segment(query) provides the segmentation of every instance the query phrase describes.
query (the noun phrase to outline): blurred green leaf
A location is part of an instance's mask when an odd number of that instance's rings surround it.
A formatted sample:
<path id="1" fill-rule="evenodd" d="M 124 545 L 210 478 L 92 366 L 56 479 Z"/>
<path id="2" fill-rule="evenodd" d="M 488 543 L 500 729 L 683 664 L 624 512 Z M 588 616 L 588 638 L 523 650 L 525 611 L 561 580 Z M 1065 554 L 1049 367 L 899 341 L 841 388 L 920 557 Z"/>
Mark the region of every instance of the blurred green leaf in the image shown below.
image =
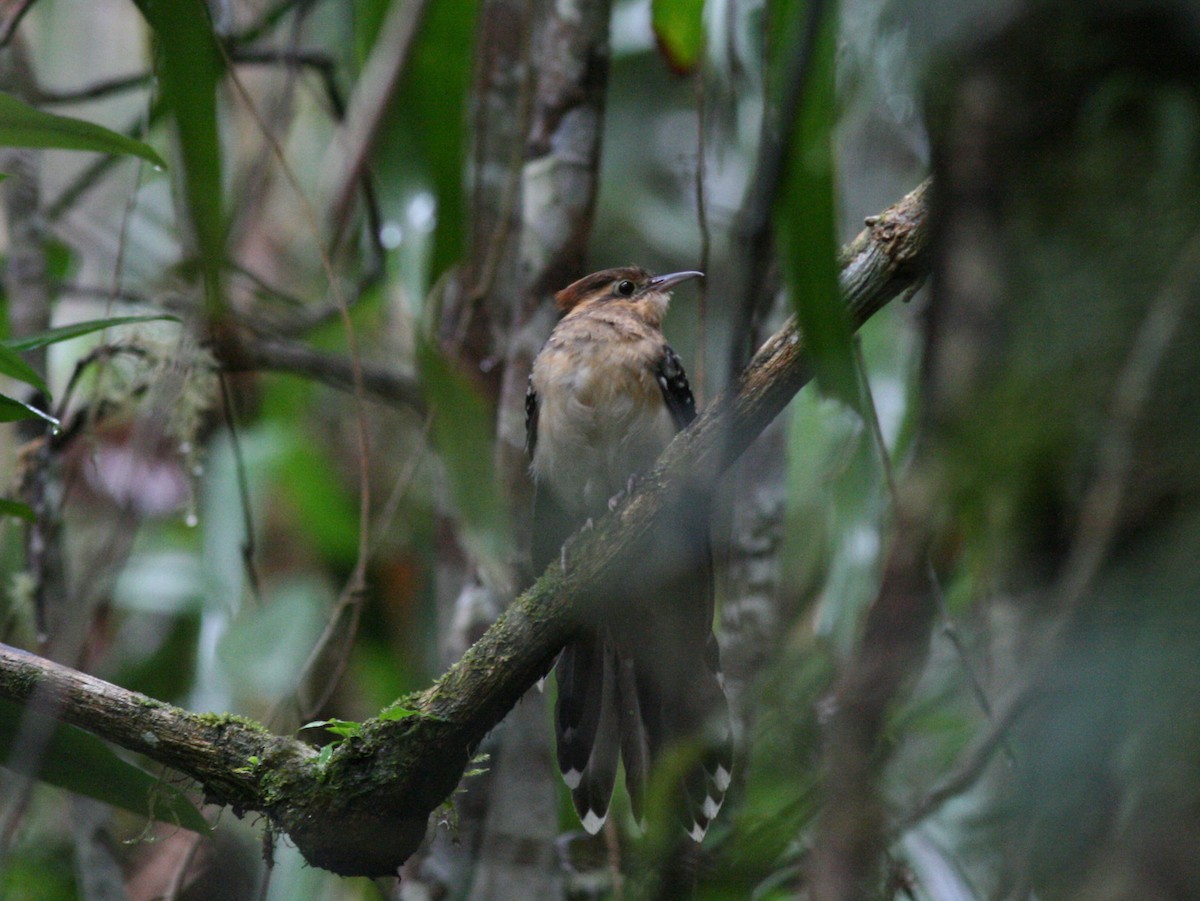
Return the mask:
<path id="1" fill-rule="evenodd" d="M 351 565 L 358 554 L 358 515 L 356 498 L 337 476 L 339 463 L 329 447 L 317 442 L 301 429 L 280 429 L 279 436 L 286 444 L 273 468 L 273 479 L 280 495 L 292 509 L 293 521 L 313 540 L 317 550 L 331 561 Z"/>
<path id="2" fill-rule="evenodd" d="M 732 830 L 728 840 L 726 878 L 743 879 L 749 874 L 771 874 L 798 863 L 805 836 L 820 812 L 821 725 L 818 719 L 821 698 L 828 694 L 834 675 L 832 660 L 817 647 L 783 650 L 759 677 L 752 694 L 757 714 L 747 744 L 741 803 L 732 816 Z M 761 897 L 776 897 L 769 893 L 770 875 Z M 744 890 L 731 897 L 750 897 L 750 892 Z"/>
<path id="3" fill-rule="evenodd" d="M 354 0 L 354 63 L 359 70 L 365 63 L 377 38 L 387 13 L 388 7 L 392 0 Z"/>
<path id="4" fill-rule="evenodd" d="M 73 248 L 68 244 L 53 237 L 47 237 L 42 244 L 46 259 L 46 278 L 53 283 L 59 283 L 66 280 L 75 263 L 75 256 Z"/>
<path id="5" fill-rule="evenodd" d="M 673 70 L 685 75 L 697 66 L 704 44 L 704 33 L 703 18 L 704 0 L 653 0 L 651 8 L 652 14 L 652 25 L 658 46 Z"/>
<path id="6" fill-rule="evenodd" d="M 61 342 L 108 328 L 133 323 L 156 321 L 179 321 L 177 317 L 166 314 L 136 315 L 84 321 L 54 328 L 22 338 L 6 340 L 0 343 L 0 347 L 4 347 L 14 351 L 26 351 Z"/>
<path id="7" fill-rule="evenodd" d="M 126 650 L 117 672 L 119 685 L 159 699 L 187 699 L 196 674 L 196 658 L 200 627 L 199 617 L 179 615 L 160 619 L 163 631 L 161 636 L 149 639 L 139 638 L 136 645 Z"/>
<path id="8" fill-rule="evenodd" d="M 324 584 L 317 580 L 297 578 L 274 588 L 263 605 L 243 608 L 228 629 L 219 639 L 218 658 L 227 677 L 253 698 L 277 700 L 294 691 L 306 658 L 321 632 L 325 614 L 333 600 Z"/>
<path id="9" fill-rule="evenodd" d="M 0 343 L 0 374 L 5 375 L 32 386 L 49 397 L 49 390 L 42 377 L 13 350 Z"/>
<path id="10" fill-rule="evenodd" d="M 505 509 L 497 486 L 493 458 L 493 433 L 494 411 L 468 379 L 453 368 L 437 349 L 427 340 L 419 340 L 417 350 L 422 382 L 433 418 L 433 441 L 443 464 L 457 511 L 466 527 L 466 534 L 476 545 L 471 549 L 486 557 L 498 558 L 505 553 L 511 535 Z"/>
<path id="11" fill-rule="evenodd" d="M 466 165 L 466 132 L 468 96 L 474 62 L 475 24 L 477 4 L 474 0 L 461 0 L 455 3 L 429 2 L 404 78 L 376 143 L 373 159 L 383 184 L 411 183 L 415 175 L 424 174 L 437 205 L 430 270 L 434 280 L 461 256 L 465 242 L 463 176 Z M 412 171 L 414 155 L 419 172 Z"/>
<path id="12" fill-rule="evenodd" d="M 29 404 L 6 395 L 0 394 L 0 422 L 11 422 L 28 419 L 42 419 L 56 428 L 60 427 L 60 422 L 53 416 Z"/>
<path id="13" fill-rule="evenodd" d="M 166 163 L 152 148 L 141 142 L 88 121 L 47 113 L 30 106 L 9 94 L 0 92 L 0 146 L 62 149 L 92 151 L 107 154 L 126 154 L 136 156 L 160 168 L 166 168 Z"/>
<path id="14" fill-rule="evenodd" d="M 11 701 L 0 699 L 0 759 L 5 766 L 42 781 L 129 811 L 204 834 L 209 832 L 208 824 L 183 793 L 160 778 L 150 774 L 118 757 L 108 745 L 83 730 L 65 724 L 48 722 Z M 31 767 L 18 743 L 33 733 L 39 737 L 44 727 L 51 731 Z"/>
<path id="15" fill-rule="evenodd" d="M 0 897 L 8 901 L 76 901 L 81 895 L 75 882 L 74 847 L 47 835 L 42 831 L 20 842 L 9 850 L 0 866 Z"/>
<path id="16" fill-rule="evenodd" d="M 223 193 L 221 151 L 217 118 L 217 88 L 224 71 L 224 61 L 213 30 L 207 6 L 200 0 L 133 0 L 155 32 L 159 51 L 157 71 L 163 97 L 174 116 L 177 130 L 177 147 L 181 162 L 183 186 L 191 226 L 199 253 L 210 312 L 221 304 L 220 280 L 226 233 L 222 199 Z"/>
<path id="17" fill-rule="evenodd" d="M 0 498 L 0 515 L 12 516 L 29 521 L 33 521 L 35 517 L 34 511 L 26 504 L 8 499 Z"/>
<path id="18" fill-rule="evenodd" d="M 782 33 L 795 36 L 797 40 L 780 42 L 774 62 L 777 88 L 786 91 L 790 80 L 800 77 L 803 88 L 789 154 L 785 160 L 775 214 L 778 249 L 784 274 L 800 322 L 819 388 L 858 410 L 861 404 L 852 345 L 852 334 L 838 287 L 836 219 L 832 141 L 837 116 L 835 80 L 837 25 L 836 4 L 823 4 L 810 56 L 802 72 L 796 72 L 795 47 L 809 24 L 810 4 L 791 4 L 792 21 Z"/>

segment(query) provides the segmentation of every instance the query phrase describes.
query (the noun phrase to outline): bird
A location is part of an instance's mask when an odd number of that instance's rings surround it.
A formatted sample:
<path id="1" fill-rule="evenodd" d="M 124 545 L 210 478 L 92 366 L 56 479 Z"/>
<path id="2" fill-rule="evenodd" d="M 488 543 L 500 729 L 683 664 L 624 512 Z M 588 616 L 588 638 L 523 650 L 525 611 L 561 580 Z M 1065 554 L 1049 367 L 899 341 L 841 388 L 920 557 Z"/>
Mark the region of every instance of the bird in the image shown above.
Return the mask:
<path id="1" fill-rule="evenodd" d="M 714 603 L 707 492 L 701 487 L 668 510 L 631 561 L 608 579 L 589 616 L 557 658 L 555 725 L 558 764 L 584 829 L 594 835 L 605 823 L 621 759 L 634 818 L 641 824 L 651 768 L 678 747 L 683 754 L 675 803 L 684 832 L 700 843 L 721 806 L 731 780 L 733 745 L 717 642 L 712 630 Z M 526 399 L 526 442 L 534 490 L 532 562 L 538 572 L 564 555 L 572 535 L 607 511 L 654 462 L 673 437 L 696 417 L 695 402 L 682 363 L 663 335 L 662 325 L 674 287 L 704 274 L 693 270 L 654 276 L 639 266 L 596 271 L 559 290 L 554 298 L 562 316 L 532 364 Z"/>

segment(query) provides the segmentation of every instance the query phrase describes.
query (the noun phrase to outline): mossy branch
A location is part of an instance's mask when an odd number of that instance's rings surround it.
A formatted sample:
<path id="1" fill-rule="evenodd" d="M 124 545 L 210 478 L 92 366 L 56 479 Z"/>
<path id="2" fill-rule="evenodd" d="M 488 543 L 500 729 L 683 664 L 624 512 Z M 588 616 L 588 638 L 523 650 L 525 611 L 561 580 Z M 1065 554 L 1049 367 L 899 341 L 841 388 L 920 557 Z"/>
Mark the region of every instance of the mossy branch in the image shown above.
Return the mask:
<path id="1" fill-rule="evenodd" d="M 667 448 L 657 466 L 618 507 L 572 544 L 567 569 L 555 562 L 432 687 L 404 701 L 415 713 L 409 717 L 373 719 L 341 743 L 322 766 L 312 748 L 297 739 L 277 736 L 242 718 L 194 714 L 26 653 L 0 644 L 0 696 L 28 704 L 197 779 L 211 800 L 228 804 L 237 812 L 260 811 L 286 832 L 310 863 L 344 875 L 392 875 L 423 839 L 430 813 L 455 789 L 478 743 L 547 670 L 571 633 L 590 586 L 599 584 L 608 568 L 640 542 L 672 495 L 720 473 L 752 442 L 810 378 L 803 339 L 793 318 L 765 344 L 731 390 L 720 396 Z M 842 254 L 841 288 L 855 329 L 892 299 L 919 283 L 928 268 L 927 182 L 870 222 Z"/>

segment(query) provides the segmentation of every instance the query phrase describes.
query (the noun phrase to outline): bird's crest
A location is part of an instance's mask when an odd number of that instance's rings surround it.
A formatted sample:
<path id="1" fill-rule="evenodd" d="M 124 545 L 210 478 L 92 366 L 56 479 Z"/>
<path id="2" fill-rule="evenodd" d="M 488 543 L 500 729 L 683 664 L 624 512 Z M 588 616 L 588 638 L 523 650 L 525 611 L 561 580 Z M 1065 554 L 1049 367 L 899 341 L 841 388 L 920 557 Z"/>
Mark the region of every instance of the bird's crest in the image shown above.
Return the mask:
<path id="1" fill-rule="evenodd" d="M 650 273 L 641 267 L 631 266 L 602 270 L 583 277 L 554 294 L 556 304 L 563 313 L 568 312 L 587 299 L 606 296 L 611 293 L 614 298 L 620 296 L 615 289 L 620 282 L 629 281 L 638 287 L 650 278 Z"/>

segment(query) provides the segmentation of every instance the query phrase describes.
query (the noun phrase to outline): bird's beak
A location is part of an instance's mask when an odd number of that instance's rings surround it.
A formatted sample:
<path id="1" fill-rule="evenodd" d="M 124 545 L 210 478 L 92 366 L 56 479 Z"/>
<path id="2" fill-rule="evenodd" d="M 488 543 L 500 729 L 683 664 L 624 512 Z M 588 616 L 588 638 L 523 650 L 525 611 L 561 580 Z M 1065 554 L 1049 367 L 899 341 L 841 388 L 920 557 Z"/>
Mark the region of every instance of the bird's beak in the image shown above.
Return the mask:
<path id="1" fill-rule="evenodd" d="M 704 277 L 704 273 L 699 271 L 681 271 L 673 273 L 661 275 L 651 278 L 646 285 L 647 289 L 654 291 L 663 292 L 669 291 L 679 284 L 690 279 Z"/>

